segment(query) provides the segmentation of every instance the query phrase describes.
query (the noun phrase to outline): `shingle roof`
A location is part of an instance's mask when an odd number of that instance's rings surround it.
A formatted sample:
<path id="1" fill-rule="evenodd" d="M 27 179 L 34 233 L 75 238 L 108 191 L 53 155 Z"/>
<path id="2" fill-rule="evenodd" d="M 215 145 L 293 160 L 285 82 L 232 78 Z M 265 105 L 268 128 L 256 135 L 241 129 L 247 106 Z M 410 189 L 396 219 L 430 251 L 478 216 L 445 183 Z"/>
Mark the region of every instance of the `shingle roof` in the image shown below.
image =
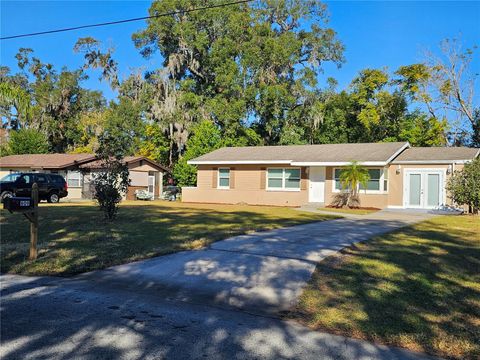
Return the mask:
<path id="1" fill-rule="evenodd" d="M 159 168 L 167 172 L 171 172 L 171 170 L 165 166 L 162 165 L 158 163 L 143 156 L 127 156 L 123 159 L 126 164 L 127 164 L 138 161 L 143 160 L 149 163 L 154 166 Z M 101 169 L 102 167 L 102 162 L 99 160 L 93 160 L 95 161 L 90 161 L 80 165 L 80 168 L 89 169 Z"/>
<path id="2" fill-rule="evenodd" d="M 13 155 L 2 157 L 0 159 L 0 168 L 21 168 L 44 169 L 62 169 L 77 165 L 81 168 L 94 169 L 101 167 L 100 161 L 96 160 L 95 154 L 26 154 L 24 155 Z M 126 156 L 123 160 L 127 163 L 134 162 L 140 160 L 144 160 L 169 173 L 170 169 L 147 158 L 142 156 Z"/>
<path id="3" fill-rule="evenodd" d="M 478 148 L 456 147 L 415 147 L 404 150 L 392 163 L 427 161 L 429 162 L 436 161 L 444 162 L 449 161 L 460 161 L 471 160 L 479 155 L 480 149 Z"/>
<path id="4" fill-rule="evenodd" d="M 385 163 L 390 160 L 395 156 L 403 149 L 409 145 L 405 142 L 397 142 L 393 143 L 363 143 L 341 144 L 303 145 L 279 146 L 237 147 L 227 147 L 219 149 L 194 159 L 189 163 L 198 164 L 240 162 L 270 163 L 274 162 L 297 163 L 347 163 L 355 160 L 363 163 L 370 162 L 374 162 Z"/>
<path id="5" fill-rule="evenodd" d="M 26 167 L 40 169 L 38 168 L 51 169 L 61 169 L 70 166 L 75 165 L 76 162 L 80 162 L 87 161 L 94 158 L 94 155 L 90 154 L 26 154 L 22 155 L 13 155 L 2 157 L 0 159 L 0 168 L 15 168 Z"/>

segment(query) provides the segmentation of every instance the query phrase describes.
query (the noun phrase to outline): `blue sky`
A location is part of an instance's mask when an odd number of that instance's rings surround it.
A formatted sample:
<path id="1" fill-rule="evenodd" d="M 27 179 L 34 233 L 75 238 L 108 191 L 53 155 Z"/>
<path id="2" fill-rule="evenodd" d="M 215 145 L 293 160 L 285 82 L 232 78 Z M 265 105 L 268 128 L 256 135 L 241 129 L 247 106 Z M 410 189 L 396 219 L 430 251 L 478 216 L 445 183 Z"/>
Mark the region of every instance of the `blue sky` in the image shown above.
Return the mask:
<path id="1" fill-rule="evenodd" d="M 391 71 L 403 65 L 421 61 L 423 50 L 437 51 L 439 42 L 445 38 L 460 37 L 465 46 L 480 45 L 480 2 L 449 2 L 337 1 L 327 1 L 330 17 L 330 26 L 337 31 L 346 48 L 345 54 L 347 62 L 339 69 L 333 66 L 326 65 L 324 74 L 319 76 L 321 80 L 331 76 L 338 80 L 340 88 L 345 88 L 361 69 L 388 67 Z M 146 15 L 151 1 L 17 1 L 1 0 L 1 25 L 0 29 L 2 36 L 115 20 Z M 60 68 L 64 66 L 72 68 L 82 65 L 82 55 L 72 53 L 73 45 L 79 37 L 92 36 L 116 48 L 115 57 L 120 64 L 121 75 L 125 75 L 135 68 L 149 69 L 161 66 L 161 60 L 158 55 L 148 60 L 141 57 L 131 41 L 131 34 L 145 25 L 142 21 L 113 26 L 3 41 L 0 42 L 0 56 L 1 64 L 11 67 L 16 72 L 16 61 L 14 57 L 19 47 L 29 47 L 34 49 L 37 57 Z M 98 74 L 92 73 L 90 79 L 85 82 L 86 87 L 102 90 L 109 99 L 114 96 L 106 84 L 97 81 Z M 480 73 L 480 57 L 478 53 L 473 65 L 474 70 Z"/>

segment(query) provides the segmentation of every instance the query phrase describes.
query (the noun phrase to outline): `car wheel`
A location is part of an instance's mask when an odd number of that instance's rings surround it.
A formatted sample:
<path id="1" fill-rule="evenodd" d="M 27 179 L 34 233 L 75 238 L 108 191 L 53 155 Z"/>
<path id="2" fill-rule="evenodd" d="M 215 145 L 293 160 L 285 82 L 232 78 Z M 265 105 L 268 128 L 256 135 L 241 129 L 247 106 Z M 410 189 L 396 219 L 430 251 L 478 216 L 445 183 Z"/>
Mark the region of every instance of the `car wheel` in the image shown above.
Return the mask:
<path id="1" fill-rule="evenodd" d="M 0 195 L 0 199 L 3 204 L 4 199 L 13 197 L 15 195 L 11 192 L 9 191 L 5 191 Z"/>
<path id="2" fill-rule="evenodd" d="M 48 197 L 47 199 L 48 203 L 58 203 L 60 198 L 58 197 L 60 196 L 56 193 L 51 193 Z"/>

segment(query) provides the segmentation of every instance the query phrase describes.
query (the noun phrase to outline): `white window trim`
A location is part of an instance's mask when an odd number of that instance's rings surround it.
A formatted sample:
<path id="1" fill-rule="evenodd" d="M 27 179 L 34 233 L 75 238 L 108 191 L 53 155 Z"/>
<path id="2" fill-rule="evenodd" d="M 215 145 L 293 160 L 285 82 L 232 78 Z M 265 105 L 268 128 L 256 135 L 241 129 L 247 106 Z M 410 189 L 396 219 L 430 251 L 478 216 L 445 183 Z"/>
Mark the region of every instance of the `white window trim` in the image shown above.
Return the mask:
<path id="1" fill-rule="evenodd" d="M 83 184 L 83 177 L 81 172 L 79 171 L 73 171 L 69 170 L 67 173 L 67 179 L 66 179 L 68 187 L 71 188 L 82 188 Z M 69 182 L 71 180 L 77 180 L 79 181 L 79 185 L 78 186 L 72 185 L 71 186 Z M 71 178 L 72 173 L 73 174 L 79 174 L 79 177 Z"/>
<path id="2" fill-rule="evenodd" d="M 301 168 L 297 167 L 271 167 L 266 169 L 266 190 L 269 191 L 293 192 L 297 192 L 301 191 L 301 179 L 302 181 L 301 174 Z M 297 188 L 286 188 L 285 185 L 285 171 L 286 169 L 290 170 L 291 169 L 296 169 L 300 171 L 299 183 L 299 187 Z M 281 188 L 273 187 L 269 187 L 268 184 L 268 172 L 269 170 L 273 170 L 275 169 L 282 169 L 282 186 Z"/>
<path id="3" fill-rule="evenodd" d="M 380 190 L 360 190 L 358 187 L 358 194 L 388 194 L 388 190 L 390 185 L 389 182 L 389 178 L 385 179 L 385 172 L 388 171 L 388 168 L 380 167 L 366 167 L 368 171 L 369 170 L 376 169 L 380 169 L 381 175 L 379 180 Z M 337 167 L 332 169 L 332 192 L 335 193 L 340 193 L 344 190 L 339 190 L 335 188 L 335 170 L 339 169 L 340 170 L 344 169 L 342 168 Z M 387 190 L 384 189 L 384 180 L 387 180 Z"/>
<path id="4" fill-rule="evenodd" d="M 217 188 L 220 189 L 230 189 L 231 179 L 231 169 L 228 167 L 222 167 L 217 169 Z M 221 186 L 220 183 L 220 178 L 221 178 L 220 174 L 220 170 L 227 170 L 229 171 L 228 174 L 229 185 L 227 186 Z M 223 178 L 225 178 L 224 176 Z"/>

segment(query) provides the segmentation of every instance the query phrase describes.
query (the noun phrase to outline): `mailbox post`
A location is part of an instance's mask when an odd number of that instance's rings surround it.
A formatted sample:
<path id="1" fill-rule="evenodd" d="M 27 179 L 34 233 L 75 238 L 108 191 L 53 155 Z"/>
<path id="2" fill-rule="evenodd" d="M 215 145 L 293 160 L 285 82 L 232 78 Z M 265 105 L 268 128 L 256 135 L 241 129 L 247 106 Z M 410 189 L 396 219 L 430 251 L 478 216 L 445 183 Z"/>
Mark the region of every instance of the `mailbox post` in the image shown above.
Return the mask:
<path id="1" fill-rule="evenodd" d="M 38 230 L 38 204 L 39 200 L 38 187 L 37 183 L 32 184 L 32 200 L 33 204 L 32 211 L 28 213 L 25 213 L 25 215 L 30 221 L 30 243 L 29 256 L 29 260 L 35 260 L 37 257 L 37 252 Z"/>
<path id="2" fill-rule="evenodd" d="M 4 201 L 4 208 L 10 211 L 11 213 L 16 212 L 23 213 L 25 217 L 29 220 L 30 224 L 30 241 L 29 260 L 35 260 L 37 257 L 38 226 L 38 203 L 39 201 L 38 186 L 35 182 L 32 186 L 31 198 L 23 197 L 16 197 L 6 198 Z"/>

